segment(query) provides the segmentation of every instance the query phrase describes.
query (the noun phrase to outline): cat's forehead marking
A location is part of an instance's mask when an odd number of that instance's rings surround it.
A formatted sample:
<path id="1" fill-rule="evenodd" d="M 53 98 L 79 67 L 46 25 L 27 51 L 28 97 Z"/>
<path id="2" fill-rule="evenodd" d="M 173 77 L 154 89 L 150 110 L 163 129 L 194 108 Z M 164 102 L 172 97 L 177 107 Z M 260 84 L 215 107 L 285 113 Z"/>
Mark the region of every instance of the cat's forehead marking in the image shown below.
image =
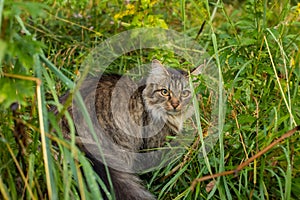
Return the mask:
<path id="1" fill-rule="evenodd" d="M 179 69 L 167 68 L 163 67 L 160 65 L 154 65 L 154 67 L 151 72 L 150 75 L 147 80 L 147 83 L 156 85 L 156 87 L 161 88 L 165 88 L 171 90 L 173 94 L 179 95 L 182 91 L 183 90 L 187 89 L 188 85 L 188 81 L 187 74 L 185 71 Z"/>
<path id="2" fill-rule="evenodd" d="M 177 95 L 181 93 L 182 90 L 186 89 L 187 86 L 187 84 L 188 86 L 186 77 L 182 74 L 178 72 L 177 73 L 171 74 L 167 81 L 168 87 L 169 91 L 170 90 Z"/>

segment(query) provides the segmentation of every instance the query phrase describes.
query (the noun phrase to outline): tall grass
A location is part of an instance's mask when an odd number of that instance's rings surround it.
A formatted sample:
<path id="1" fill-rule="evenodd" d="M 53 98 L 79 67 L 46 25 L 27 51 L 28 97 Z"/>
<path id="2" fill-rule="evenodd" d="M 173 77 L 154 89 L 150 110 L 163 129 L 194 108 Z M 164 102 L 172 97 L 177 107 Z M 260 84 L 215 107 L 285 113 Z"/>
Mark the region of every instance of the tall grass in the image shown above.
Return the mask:
<path id="1" fill-rule="evenodd" d="M 204 146 L 210 124 L 211 104 L 210 83 L 204 82 L 209 78 L 204 76 L 197 77 L 198 85 L 195 89 L 194 101 L 196 112 L 197 137 L 182 155 L 163 168 L 141 175 L 147 188 L 160 199 L 296 199 L 300 196 L 299 140 L 298 135 L 293 136 L 272 149 L 237 173 L 197 183 L 192 189 L 192 181 L 203 176 L 232 170 L 270 144 L 288 130 L 299 124 L 299 83 L 300 75 L 299 52 L 299 21 L 300 5 L 293 1 L 214 1 L 200 1 L 148 2 L 144 1 L 130 2 L 134 9 L 123 2 L 93 1 L 71 2 L 60 1 L 32 2 L 16 2 L 8 0 L 0 2 L 0 130 L 0 199 L 101 199 L 103 194 L 99 190 L 99 184 L 110 199 L 114 199 L 113 194 L 93 171 L 90 163 L 76 145 L 75 125 L 66 109 L 73 103 L 71 97 L 64 106 L 60 104 L 58 98 L 69 89 L 80 100 L 74 80 L 81 76 L 85 76 L 85 72 L 79 72 L 80 66 L 91 50 L 101 42 L 117 33 L 134 28 L 156 26 L 176 30 L 197 39 L 199 44 L 210 54 L 217 72 L 217 103 L 218 108 L 217 141 L 209 153 Z M 125 73 L 136 65 L 140 65 L 157 58 L 174 67 L 191 68 L 172 52 L 165 52 L 159 49 L 129 52 L 116 60 L 110 67 L 112 72 Z M 65 140 L 58 121 L 64 116 L 69 120 L 71 140 Z M 55 115 L 50 111 L 53 106 L 57 107 L 59 114 Z M 204 30 L 198 32 L 205 20 Z"/>

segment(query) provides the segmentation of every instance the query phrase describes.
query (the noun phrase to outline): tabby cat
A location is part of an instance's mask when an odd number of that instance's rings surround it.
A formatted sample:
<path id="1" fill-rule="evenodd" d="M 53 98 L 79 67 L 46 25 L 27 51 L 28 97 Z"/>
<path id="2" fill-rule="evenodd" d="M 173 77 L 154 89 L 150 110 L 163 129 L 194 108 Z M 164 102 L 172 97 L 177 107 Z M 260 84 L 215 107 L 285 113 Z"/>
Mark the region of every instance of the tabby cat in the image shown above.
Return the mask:
<path id="1" fill-rule="evenodd" d="M 151 200 L 156 198 L 142 186 L 141 181 L 134 172 L 138 171 L 140 164 L 144 164 L 149 161 L 137 161 L 137 153 L 144 150 L 163 146 L 166 140 L 166 136 L 173 136 L 181 132 L 184 120 L 192 115 L 193 109 L 191 102 L 192 95 L 189 85 L 188 76 L 187 72 L 164 67 L 158 60 L 152 60 L 151 69 L 149 75 L 144 79 L 138 82 L 134 81 L 127 76 L 111 75 L 103 75 L 99 81 L 97 86 L 93 88 L 86 84 L 80 90 L 84 101 L 89 112 L 95 112 L 96 119 L 92 118 L 93 123 L 98 123 L 99 127 L 96 131 L 99 142 L 104 150 L 105 158 L 109 171 L 113 186 L 112 190 L 117 200 Z M 110 188 L 102 159 L 90 148 L 88 144 L 83 141 L 82 149 L 93 164 L 94 169 L 99 175 L 109 189 Z M 88 133 L 84 133 L 88 128 L 84 125 L 76 126 L 77 134 L 84 138 Z M 66 119 L 62 119 L 62 124 L 65 136 L 69 137 L 69 128 Z M 73 118 L 79 121 L 84 120 L 79 116 L 74 117 L 75 107 L 69 107 L 69 112 L 73 113 Z M 63 103 L 68 95 L 66 95 L 60 99 Z M 195 75 L 200 70 L 194 70 L 191 74 Z"/>

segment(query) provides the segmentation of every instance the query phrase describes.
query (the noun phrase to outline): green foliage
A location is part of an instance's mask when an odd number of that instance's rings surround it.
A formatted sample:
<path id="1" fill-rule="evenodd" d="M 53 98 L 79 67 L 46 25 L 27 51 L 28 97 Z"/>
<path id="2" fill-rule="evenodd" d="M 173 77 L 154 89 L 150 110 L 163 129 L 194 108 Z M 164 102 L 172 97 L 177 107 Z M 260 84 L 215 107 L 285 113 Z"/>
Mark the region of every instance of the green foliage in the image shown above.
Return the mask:
<path id="1" fill-rule="evenodd" d="M 2 17 L 1 26 L 1 35 L 0 40 L 1 48 L 0 59 L 1 63 L 0 68 L 0 72 L 3 73 L 14 74 L 26 76 L 32 76 L 32 74 L 34 63 L 34 55 L 41 52 L 41 48 L 43 47 L 43 43 L 36 40 L 33 36 L 29 35 L 27 30 L 21 18 L 29 15 L 34 19 L 43 16 L 43 11 L 47 7 L 41 4 L 30 2 L 18 2 L 6 1 L 0 13 Z M 30 81 L 15 80 L 11 80 L 11 78 L 4 77 L 0 80 L 1 84 L 0 104 L 2 104 L 2 108 L 6 109 L 14 102 L 18 102 L 23 105 L 27 104 L 25 98 L 34 95 L 33 87 Z"/>
<path id="2" fill-rule="evenodd" d="M 300 4 L 295 1 L 264 0 L 252 0 L 223 2 L 193 1 L 152 1 L 148 0 L 134 1 L 55 1 L 49 0 L 36 2 L 6 0 L 0 2 L 0 164 L 0 199 L 48 199 L 52 198 L 65 199 L 98 199 L 101 195 L 96 184 L 104 185 L 92 170 L 89 163 L 75 145 L 75 133 L 73 123 L 66 111 L 66 105 L 59 105 L 58 97 L 68 89 L 74 89 L 73 80 L 82 75 L 79 69 L 83 61 L 91 50 L 104 40 L 125 30 L 143 27 L 158 27 L 180 31 L 194 38 L 204 47 L 215 60 L 222 73 L 226 95 L 227 110 L 224 128 L 217 144 L 205 159 L 199 156 L 201 139 L 197 139 L 193 145 L 187 149 L 187 153 L 160 170 L 142 175 L 150 191 L 161 199 L 297 199 L 299 195 L 300 152 L 298 135 L 291 137 L 261 157 L 234 176 L 227 176 L 198 183 L 192 192 L 190 187 L 193 180 L 206 175 L 232 169 L 267 146 L 274 140 L 300 122 L 299 83 L 300 77 L 299 46 Z M 173 67 L 189 67 L 185 61 L 177 57 L 174 53 L 157 49 L 148 49 L 141 51 L 134 51 L 120 57 L 109 67 L 112 72 L 124 73 L 135 66 L 156 58 Z M 206 85 L 201 85 L 195 90 L 202 97 L 199 103 L 202 129 L 204 134 L 209 124 L 210 93 Z M 70 142 L 64 139 L 58 123 L 63 114 L 70 118 L 71 136 Z M 53 105 L 59 108 L 59 113 L 56 117 L 50 110 Z M 199 34 L 199 28 L 206 21 L 203 31 Z M 81 178 L 85 175 L 90 182 L 88 184 Z"/>
<path id="3" fill-rule="evenodd" d="M 153 13 L 154 6 L 158 3 L 158 1 L 142 0 L 143 1 L 138 1 L 133 4 L 129 3 L 126 5 L 124 10 L 122 10 L 114 15 L 114 21 L 123 25 L 129 28 L 140 27 L 155 27 L 168 28 L 168 27 L 161 15 Z"/>

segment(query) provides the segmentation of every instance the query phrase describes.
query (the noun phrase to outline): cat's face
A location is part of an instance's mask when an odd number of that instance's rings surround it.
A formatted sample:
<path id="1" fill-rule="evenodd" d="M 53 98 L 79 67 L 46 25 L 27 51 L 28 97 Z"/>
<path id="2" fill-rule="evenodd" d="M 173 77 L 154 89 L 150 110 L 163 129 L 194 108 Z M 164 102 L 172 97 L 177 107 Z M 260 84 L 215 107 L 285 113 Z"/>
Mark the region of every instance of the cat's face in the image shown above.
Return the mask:
<path id="1" fill-rule="evenodd" d="M 153 118 L 162 118 L 166 120 L 169 117 L 181 116 L 183 114 L 189 109 L 191 102 L 191 96 L 192 94 L 190 89 L 188 80 L 187 73 L 179 71 L 172 69 L 168 69 L 163 66 L 158 60 L 154 60 L 152 64 L 152 69 L 147 79 L 147 83 L 143 93 L 143 97 L 146 104 L 147 108 L 152 114 Z"/>

